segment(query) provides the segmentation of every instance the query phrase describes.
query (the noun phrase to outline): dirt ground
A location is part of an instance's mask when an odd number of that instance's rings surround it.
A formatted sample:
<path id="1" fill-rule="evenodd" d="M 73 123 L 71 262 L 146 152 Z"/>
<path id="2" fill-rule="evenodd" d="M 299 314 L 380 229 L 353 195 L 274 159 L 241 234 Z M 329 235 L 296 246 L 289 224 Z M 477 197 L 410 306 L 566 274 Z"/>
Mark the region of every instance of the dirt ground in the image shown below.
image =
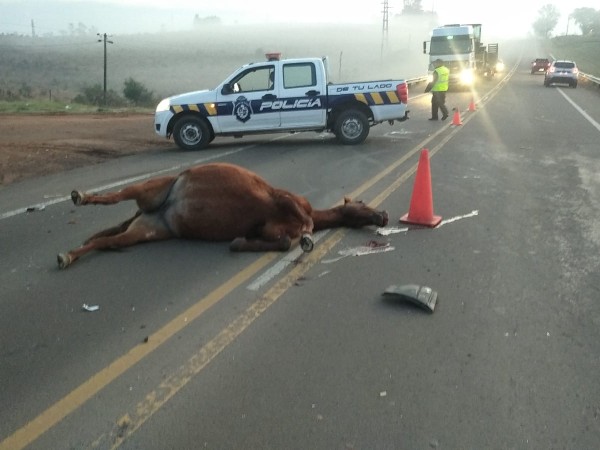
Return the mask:
<path id="1" fill-rule="evenodd" d="M 0 185 L 4 186 L 20 181 L 87 165 L 95 164 L 113 158 L 154 150 L 175 144 L 155 134 L 153 130 L 153 114 L 98 114 L 96 115 L 0 115 Z"/>

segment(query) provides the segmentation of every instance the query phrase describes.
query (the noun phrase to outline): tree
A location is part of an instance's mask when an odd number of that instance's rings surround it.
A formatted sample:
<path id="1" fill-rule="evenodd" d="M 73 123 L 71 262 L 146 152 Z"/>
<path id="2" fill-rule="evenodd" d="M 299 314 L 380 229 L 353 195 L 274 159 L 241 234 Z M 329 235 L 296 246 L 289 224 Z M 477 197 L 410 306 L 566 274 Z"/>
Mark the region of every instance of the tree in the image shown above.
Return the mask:
<path id="1" fill-rule="evenodd" d="M 212 16 L 200 17 L 198 13 L 194 16 L 193 23 L 193 27 L 196 28 L 201 28 L 205 26 L 209 26 L 220 25 L 221 23 L 221 19 L 217 16 Z"/>
<path id="2" fill-rule="evenodd" d="M 402 14 L 406 15 L 407 14 L 421 14 L 424 12 L 421 3 L 423 2 L 420 0 L 404 0 L 403 11 L 402 9 Z"/>
<path id="3" fill-rule="evenodd" d="M 533 23 L 533 29 L 536 36 L 548 39 L 551 35 L 552 31 L 556 26 L 560 17 L 560 13 L 555 5 L 550 4 L 546 4 L 538 11 L 539 15 L 538 19 Z"/>
<path id="4" fill-rule="evenodd" d="M 583 35 L 596 34 L 600 34 L 600 10 L 597 11 L 592 8 L 586 7 L 578 8 L 573 11 L 570 16 L 574 21 L 580 28 Z"/>
<path id="5" fill-rule="evenodd" d="M 155 103 L 153 92 L 148 90 L 143 84 L 137 81 L 130 77 L 124 82 L 124 86 L 123 93 L 124 97 L 133 103 L 138 106 L 147 106 Z"/>

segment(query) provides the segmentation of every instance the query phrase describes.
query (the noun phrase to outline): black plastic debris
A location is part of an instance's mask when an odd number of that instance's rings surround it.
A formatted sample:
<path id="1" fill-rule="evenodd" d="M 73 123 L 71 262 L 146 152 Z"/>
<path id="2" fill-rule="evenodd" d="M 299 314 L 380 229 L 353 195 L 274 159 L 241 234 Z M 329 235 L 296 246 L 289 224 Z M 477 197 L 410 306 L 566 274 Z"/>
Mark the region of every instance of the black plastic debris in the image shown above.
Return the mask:
<path id="1" fill-rule="evenodd" d="M 38 211 L 42 211 L 45 210 L 45 206 L 43 205 L 36 205 L 25 208 L 27 213 Z"/>
<path id="2" fill-rule="evenodd" d="M 393 285 L 388 287 L 384 292 L 384 295 L 402 300 L 411 302 L 423 309 L 433 314 L 436 305 L 437 297 L 437 292 L 426 286 L 421 286 L 413 284 L 399 286 Z"/>

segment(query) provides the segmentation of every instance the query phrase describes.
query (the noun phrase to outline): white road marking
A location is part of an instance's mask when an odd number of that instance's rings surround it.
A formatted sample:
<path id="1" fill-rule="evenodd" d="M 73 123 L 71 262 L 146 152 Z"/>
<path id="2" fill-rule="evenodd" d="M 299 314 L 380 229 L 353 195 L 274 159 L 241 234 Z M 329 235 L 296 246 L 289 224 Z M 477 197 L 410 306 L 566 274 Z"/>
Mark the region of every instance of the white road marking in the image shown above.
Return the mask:
<path id="1" fill-rule="evenodd" d="M 361 246 L 353 248 L 349 248 L 342 250 L 338 251 L 338 254 L 342 255 L 342 256 L 335 258 L 324 260 L 322 260 L 322 263 L 327 264 L 339 261 L 340 260 L 349 256 L 362 256 L 366 255 L 382 253 L 395 250 L 395 247 L 388 244 L 384 245 L 375 247 L 367 246 Z"/>
<path id="2" fill-rule="evenodd" d="M 303 253 L 302 249 L 298 246 L 284 255 L 280 260 L 255 279 L 252 283 L 247 286 L 247 290 L 256 291 L 276 277 L 291 264 L 295 262 Z M 322 239 L 330 230 L 323 230 L 312 235 L 314 244 L 315 243 Z"/>
<path id="3" fill-rule="evenodd" d="M 378 228 L 375 232 L 379 235 L 388 236 L 386 235 L 408 232 L 409 228 L 405 227 L 399 228 L 401 227 L 392 227 L 390 228 Z M 478 210 L 475 210 L 470 213 L 463 215 L 450 218 L 451 219 L 442 220 L 439 225 L 435 227 L 435 229 L 439 228 L 444 225 L 466 218 L 477 216 L 479 212 Z"/>
<path id="4" fill-rule="evenodd" d="M 583 116 L 585 118 L 599 131 L 600 131 L 600 124 L 597 122 L 588 114 L 572 100 L 571 101 L 570 97 L 565 94 L 561 88 L 557 88 L 558 92 Z"/>
<path id="5" fill-rule="evenodd" d="M 167 173 L 181 170 L 195 165 L 204 163 L 230 155 L 235 154 L 256 146 L 256 144 L 242 147 L 235 150 L 231 150 L 226 152 L 220 152 L 212 156 L 198 159 L 188 163 L 176 165 L 171 167 L 120 180 L 116 182 L 87 189 L 91 192 L 97 192 L 115 189 L 115 188 L 134 183 Z M 39 203 L 9 211 L 0 213 L 0 220 L 9 218 L 23 213 L 42 210 L 51 205 L 67 201 L 71 201 L 70 195 L 66 196 L 61 196 Z M 270 140 L 277 140 L 287 136 L 286 135 L 276 137 Z M 44 198 L 48 198 L 48 195 L 44 195 Z"/>
<path id="6" fill-rule="evenodd" d="M 386 236 L 391 234 L 395 234 L 403 232 L 406 232 L 410 229 L 406 227 L 399 228 L 401 227 L 391 227 L 389 228 L 378 228 L 375 232 L 379 235 Z"/>
<path id="7" fill-rule="evenodd" d="M 475 217 L 473 216 L 478 216 L 479 212 L 478 210 L 473 210 L 472 212 L 461 216 L 457 216 L 449 219 L 444 220 L 436 227 L 434 228 L 439 228 L 444 225 L 447 224 L 466 218 Z"/>

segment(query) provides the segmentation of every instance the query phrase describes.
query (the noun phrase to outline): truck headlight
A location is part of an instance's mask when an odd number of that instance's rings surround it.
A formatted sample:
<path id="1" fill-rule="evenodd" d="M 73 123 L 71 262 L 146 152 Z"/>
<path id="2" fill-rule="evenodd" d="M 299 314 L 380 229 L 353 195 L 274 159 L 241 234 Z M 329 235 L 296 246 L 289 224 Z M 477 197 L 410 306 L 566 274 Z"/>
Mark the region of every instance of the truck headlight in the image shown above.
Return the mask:
<path id="1" fill-rule="evenodd" d="M 161 112 L 168 111 L 170 108 L 170 101 L 167 97 L 167 99 L 163 99 L 157 106 L 156 108 L 156 112 Z"/>
<path id="2" fill-rule="evenodd" d="M 468 70 L 463 70 L 460 74 L 460 79 L 461 83 L 469 85 L 473 83 L 473 73 L 472 71 L 467 69 Z"/>

